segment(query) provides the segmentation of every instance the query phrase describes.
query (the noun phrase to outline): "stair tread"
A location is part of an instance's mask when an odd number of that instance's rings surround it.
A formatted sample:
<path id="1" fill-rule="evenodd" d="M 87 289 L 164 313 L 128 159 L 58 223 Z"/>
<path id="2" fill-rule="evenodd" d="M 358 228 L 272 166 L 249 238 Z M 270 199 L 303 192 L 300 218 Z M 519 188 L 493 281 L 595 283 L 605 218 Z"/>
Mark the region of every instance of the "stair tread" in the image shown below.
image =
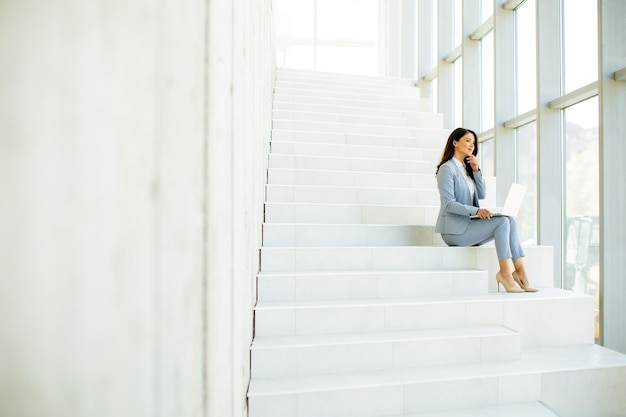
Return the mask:
<path id="1" fill-rule="evenodd" d="M 432 161 L 422 160 L 412 160 L 393 158 L 382 158 L 359 156 L 337 155 L 311 155 L 307 154 L 277 153 L 273 152 L 270 156 L 282 158 L 318 159 L 327 160 L 340 160 L 371 161 L 380 161 L 402 163 L 411 162 L 409 163 L 432 164 Z M 326 167 L 321 169 L 326 170 Z"/>
<path id="2" fill-rule="evenodd" d="M 296 202 L 265 202 L 266 205 L 270 204 L 273 205 L 314 205 L 321 206 L 325 205 L 330 206 L 352 206 L 375 207 L 381 207 L 404 208 L 408 207 L 413 208 L 419 207 L 432 208 L 439 208 L 439 205 L 433 205 L 421 204 L 417 205 L 389 204 L 369 204 L 347 203 L 319 203 L 311 202 L 313 203 L 303 202 L 304 203 Z"/>
<path id="3" fill-rule="evenodd" d="M 392 417 L 559 417 L 553 412 L 540 402 L 523 402 L 525 403 L 503 404 L 490 406 L 462 409 L 443 411 L 438 411 L 416 414 L 397 416 Z"/>
<path id="4" fill-rule="evenodd" d="M 432 174 L 422 174 L 418 172 L 382 172 L 360 171 L 354 171 L 342 169 L 326 169 L 322 171 L 325 173 L 339 173 L 352 175 L 357 174 L 367 174 L 386 175 L 390 176 L 397 175 L 420 177 L 425 177 L 432 178 L 436 177 Z M 321 172 L 322 170 L 315 169 L 309 168 L 289 168 L 273 167 L 269 167 L 268 170 L 281 171 L 306 172 Z M 435 184 L 433 179 L 433 185 Z M 272 183 L 268 184 L 272 186 Z M 436 186 L 432 187 L 436 189 Z"/>
<path id="5" fill-rule="evenodd" d="M 300 125 L 336 125 L 344 127 L 342 128 L 357 127 L 366 127 L 374 129 L 376 128 L 393 129 L 408 129 L 412 131 L 419 131 L 437 129 L 436 127 L 417 127 L 410 125 L 394 125 L 378 124 L 372 123 L 372 118 L 367 118 L 369 123 L 357 121 L 335 120 L 313 119 L 293 119 L 285 118 L 281 119 L 273 118 L 273 127 L 276 124 L 286 125 L 291 124 L 295 126 Z"/>
<path id="6" fill-rule="evenodd" d="M 317 147 L 338 148 L 352 148 L 356 149 L 361 148 L 371 148 L 378 151 L 389 150 L 390 146 L 348 143 L 342 144 L 317 142 L 313 141 L 300 141 L 296 143 L 296 145 L 300 147 L 310 146 L 311 147 L 319 146 Z M 400 153 L 404 152 L 427 151 L 441 151 L 438 149 L 425 149 L 420 147 L 395 146 L 391 148 L 394 152 Z M 271 146 L 282 146 L 295 144 L 294 143 L 293 141 L 277 139 L 270 141 Z"/>
<path id="7" fill-rule="evenodd" d="M 438 269 L 434 270 L 357 270 L 327 271 L 260 271 L 257 275 L 258 277 L 277 276 L 312 276 L 357 275 L 384 275 L 388 274 L 399 275 L 422 274 L 442 274 L 457 273 L 461 274 L 468 273 L 472 274 L 479 273 L 485 273 L 486 271 L 475 269 Z"/>
<path id="8" fill-rule="evenodd" d="M 537 348 L 522 351 L 521 360 L 498 362 L 487 362 L 459 365 L 448 365 L 416 368 L 394 369 L 333 374 L 267 378 L 252 378 L 249 390 L 249 397 L 257 396 L 276 395 L 325 391 L 424 383 L 469 379 L 474 379 L 515 375 L 523 375 L 615 367 L 626 367 L 626 355 L 592 344 Z"/>
<path id="9" fill-rule="evenodd" d="M 371 299 L 337 300 L 306 301 L 264 302 L 259 301 L 254 309 L 287 309 L 336 308 L 345 308 L 367 306 L 371 307 L 431 304 L 459 303 L 500 302 L 504 301 L 509 302 L 519 302 L 545 300 L 568 299 L 585 299 L 591 297 L 587 295 L 557 288 L 539 288 L 539 292 L 529 293 L 518 293 L 490 292 L 480 295 L 463 296 L 463 295 L 439 297 L 428 297 L 404 299 Z"/>
<path id="10" fill-rule="evenodd" d="M 276 110 L 275 108 L 274 112 L 281 112 L 290 113 L 294 115 L 302 115 L 307 114 L 319 116 L 323 117 L 326 116 L 358 117 L 362 117 L 366 118 L 368 116 L 360 116 L 358 112 L 351 114 L 347 115 L 342 113 L 338 113 L 329 111 L 322 111 L 321 109 L 308 111 L 302 110 L 292 109 Z M 398 111 L 398 113 L 404 113 L 405 116 L 382 116 L 374 117 L 374 119 L 386 119 L 404 121 L 408 118 L 406 116 L 410 116 L 412 117 L 422 115 L 426 115 L 435 117 L 439 117 L 439 115 L 435 113 L 423 111 Z M 300 119 L 274 119 L 277 120 L 302 120 Z"/>
<path id="11" fill-rule="evenodd" d="M 391 227 L 395 228 L 406 227 L 433 228 L 433 225 L 399 224 L 388 224 L 382 223 L 378 224 L 370 223 L 364 224 L 342 223 L 329 223 L 315 224 L 300 222 L 264 222 L 264 225 L 296 226 L 317 227 L 343 227 L 341 226 L 350 227 Z"/>
<path id="12" fill-rule="evenodd" d="M 287 132 L 308 133 L 313 132 L 322 135 L 331 135 L 354 136 L 372 137 L 394 139 L 417 139 L 411 136 L 406 136 L 390 135 L 366 133 L 350 132 L 322 132 L 300 129 L 280 129 L 272 128 L 272 132 Z M 426 132 L 447 133 L 447 129 L 435 128 L 413 128 L 415 131 Z M 438 143 L 434 143 L 432 148 L 425 148 L 428 149 L 441 149 L 441 145 Z M 415 149 L 424 149 L 424 146 L 416 146 Z M 383 128 L 388 126 L 379 126 Z M 380 147 L 384 145 L 376 145 Z"/>
<path id="13" fill-rule="evenodd" d="M 282 188 L 286 189 L 291 188 L 297 188 L 310 190 L 319 189 L 328 189 L 357 190 L 391 191 L 416 192 L 432 192 L 436 191 L 436 188 L 427 188 L 423 187 L 419 188 L 401 187 L 392 187 L 370 186 L 357 186 L 335 185 L 321 185 L 299 184 L 266 184 L 266 188 Z"/>
<path id="14" fill-rule="evenodd" d="M 380 343 L 406 341 L 440 339 L 455 339 L 473 337 L 504 336 L 519 334 L 517 332 L 504 326 L 478 326 L 474 327 L 429 329 L 402 331 L 359 333 L 351 333 L 316 335 L 276 336 L 263 336 L 255 338 L 252 349 L 319 346 L 360 344 L 365 343 Z"/>

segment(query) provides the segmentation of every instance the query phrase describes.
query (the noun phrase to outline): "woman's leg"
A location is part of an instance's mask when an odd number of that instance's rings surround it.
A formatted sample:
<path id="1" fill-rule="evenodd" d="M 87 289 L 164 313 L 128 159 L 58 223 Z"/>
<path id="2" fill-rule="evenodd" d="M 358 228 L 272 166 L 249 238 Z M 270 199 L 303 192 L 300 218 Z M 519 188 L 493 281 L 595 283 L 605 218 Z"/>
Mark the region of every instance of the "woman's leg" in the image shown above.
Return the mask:
<path id="1" fill-rule="evenodd" d="M 537 291 L 533 288 L 529 287 L 529 280 L 525 270 L 524 259 L 525 254 L 522 249 L 518 231 L 517 224 L 514 218 L 509 218 L 511 231 L 510 236 L 510 248 L 511 246 L 513 264 L 514 268 L 513 277 L 518 284 L 526 291 L 532 292 Z"/>
<path id="2" fill-rule="evenodd" d="M 505 217 L 509 222 L 510 229 L 509 238 L 509 245 L 513 261 L 524 257 L 525 255 L 521 245 L 521 241 L 520 241 L 517 223 L 514 217 Z M 521 264 L 523 268 L 523 260 Z"/>
<path id="3" fill-rule="evenodd" d="M 450 246 L 475 246 L 484 244 L 494 239 L 495 241 L 498 259 L 500 261 L 514 257 L 509 244 L 510 240 L 510 223 L 507 217 L 502 216 L 500 217 L 494 217 L 490 219 L 480 219 L 472 220 L 464 233 L 459 235 L 445 234 L 441 235 L 444 242 Z"/>
<path id="4" fill-rule="evenodd" d="M 442 238 L 447 245 L 454 246 L 470 246 L 481 245 L 495 239 L 495 244 L 500 268 L 499 272 L 505 284 L 510 288 L 517 288 L 512 273 L 510 258 L 519 259 L 524 255 L 519 242 L 516 222 L 512 219 L 504 216 L 500 216 L 489 219 L 472 220 L 466 232 L 460 235 L 442 234 Z M 511 244 L 512 239 L 511 234 L 513 228 L 513 239 L 517 239 L 517 244 L 512 249 Z"/>

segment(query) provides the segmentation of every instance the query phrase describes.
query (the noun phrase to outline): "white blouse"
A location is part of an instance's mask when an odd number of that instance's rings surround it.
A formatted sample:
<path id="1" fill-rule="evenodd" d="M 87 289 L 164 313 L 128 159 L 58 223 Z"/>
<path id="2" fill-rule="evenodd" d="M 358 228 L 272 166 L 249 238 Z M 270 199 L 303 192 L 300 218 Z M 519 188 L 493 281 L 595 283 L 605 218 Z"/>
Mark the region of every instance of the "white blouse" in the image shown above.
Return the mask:
<path id="1" fill-rule="evenodd" d="M 472 200 L 474 200 L 475 190 L 475 184 L 472 178 L 470 177 L 465 168 L 465 164 L 455 158 L 452 158 L 456 166 L 459 168 L 463 175 L 466 181 L 471 194 Z"/>

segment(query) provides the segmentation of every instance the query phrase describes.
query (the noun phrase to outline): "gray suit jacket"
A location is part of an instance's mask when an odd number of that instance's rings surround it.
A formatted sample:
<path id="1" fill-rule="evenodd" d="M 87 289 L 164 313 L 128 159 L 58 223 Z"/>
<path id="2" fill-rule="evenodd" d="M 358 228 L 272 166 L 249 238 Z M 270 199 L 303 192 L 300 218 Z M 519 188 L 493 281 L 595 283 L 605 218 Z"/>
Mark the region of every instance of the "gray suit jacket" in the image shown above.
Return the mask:
<path id="1" fill-rule="evenodd" d="M 439 213 L 435 228 L 435 232 L 447 234 L 463 234 L 467 229 L 471 220 L 469 216 L 474 214 L 478 211 L 479 205 L 478 199 L 485 199 L 486 189 L 481 171 L 474 172 L 475 188 L 475 195 L 473 200 L 472 200 L 469 188 L 463 174 L 452 159 L 441 165 L 437 174 L 437 181 L 441 204 Z"/>

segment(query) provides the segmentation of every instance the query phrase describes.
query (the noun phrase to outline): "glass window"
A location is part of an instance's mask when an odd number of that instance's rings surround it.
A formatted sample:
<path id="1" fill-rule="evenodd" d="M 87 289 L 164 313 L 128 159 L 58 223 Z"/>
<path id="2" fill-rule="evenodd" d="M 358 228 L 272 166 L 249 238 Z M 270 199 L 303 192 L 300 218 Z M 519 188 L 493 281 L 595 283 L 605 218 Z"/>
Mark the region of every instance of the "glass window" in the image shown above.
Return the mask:
<path id="1" fill-rule="evenodd" d="M 481 105 L 481 130 L 485 131 L 494 127 L 494 119 L 495 115 L 494 106 L 494 85 L 495 81 L 494 74 L 494 41 L 493 30 L 481 39 L 481 86 L 482 90 Z"/>
<path id="2" fill-rule="evenodd" d="M 277 46 L 276 50 L 277 56 L 277 64 L 280 66 L 299 69 L 313 69 L 313 61 L 314 51 L 313 47 L 314 29 L 314 17 L 313 2 L 309 0 L 274 0 L 274 7 L 275 12 L 274 17 Z"/>
<path id="3" fill-rule="evenodd" d="M 495 160 L 494 143 L 494 139 L 492 138 L 480 142 L 479 146 L 480 168 L 484 176 L 495 176 Z"/>
<path id="4" fill-rule="evenodd" d="M 516 46 L 517 88 L 517 114 L 522 114 L 536 108 L 536 50 L 535 1 L 527 1 L 517 8 L 515 13 L 516 21 Z"/>
<path id="5" fill-rule="evenodd" d="M 598 80 L 597 15 L 597 0 L 563 0 L 564 59 L 564 80 L 565 94 Z"/>
<path id="6" fill-rule="evenodd" d="M 532 122 L 520 127 L 516 131 L 517 175 L 517 182 L 527 186 L 527 191 L 518 217 L 520 230 L 520 238 L 524 244 L 536 244 L 537 240 L 536 230 L 537 220 L 537 153 L 536 122 Z"/>
<path id="7" fill-rule="evenodd" d="M 431 85 L 431 97 L 432 111 L 436 113 L 438 113 L 438 79 L 436 78 L 432 80 Z"/>
<path id="8" fill-rule="evenodd" d="M 371 75 L 379 75 L 379 0 L 274 0 L 275 29 L 277 44 L 277 64 L 283 67 Z M 354 18 L 355 10 L 358 10 L 358 19 Z"/>
<path id="9" fill-rule="evenodd" d="M 493 0 L 482 0 L 481 7 L 481 12 L 482 22 L 484 22 L 490 18 L 493 14 Z"/>
<path id="10" fill-rule="evenodd" d="M 461 57 L 454 61 L 454 95 L 454 118 L 455 126 L 459 127 L 463 125 L 463 84 L 462 80 L 463 76 L 463 58 Z"/>
<path id="11" fill-rule="evenodd" d="M 432 37 L 432 57 L 433 67 L 437 66 L 439 61 L 438 40 L 438 8 L 436 4 L 432 8 L 432 26 L 433 30 Z"/>
<path id="12" fill-rule="evenodd" d="M 314 67 L 313 53 L 314 49 L 313 46 L 292 44 L 285 44 L 279 43 L 277 50 L 277 64 L 282 67 L 297 69 L 310 70 Z"/>
<path id="13" fill-rule="evenodd" d="M 463 4 L 462 0 L 455 0 L 454 21 L 454 43 L 455 47 L 461 45 L 463 37 L 462 20 L 463 14 L 462 10 Z"/>
<path id="14" fill-rule="evenodd" d="M 600 212 L 599 197 L 599 144 L 598 137 L 599 104 L 597 96 L 565 109 L 565 129 L 566 229 L 564 288 L 595 296 L 596 316 L 596 338 L 599 338 L 599 288 L 601 284 L 599 266 L 599 216 Z"/>
<path id="15" fill-rule="evenodd" d="M 379 11 L 378 0 L 316 0 L 317 6 L 317 25 L 316 29 L 318 39 L 336 40 L 370 41 L 376 43 L 378 39 Z M 354 19 L 355 11 L 358 11 L 358 19 Z"/>

